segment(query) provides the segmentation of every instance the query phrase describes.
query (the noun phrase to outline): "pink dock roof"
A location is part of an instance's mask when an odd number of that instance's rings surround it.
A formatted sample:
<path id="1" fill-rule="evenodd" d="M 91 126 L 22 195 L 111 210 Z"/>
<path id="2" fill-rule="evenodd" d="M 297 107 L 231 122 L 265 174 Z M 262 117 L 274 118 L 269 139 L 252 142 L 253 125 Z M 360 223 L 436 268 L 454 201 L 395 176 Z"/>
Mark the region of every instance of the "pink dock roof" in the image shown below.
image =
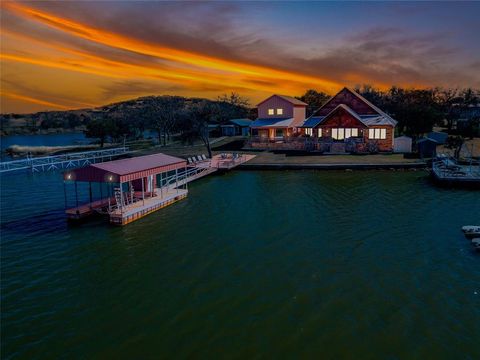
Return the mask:
<path id="1" fill-rule="evenodd" d="M 117 160 L 102 163 L 94 164 L 84 168 L 80 168 L 64 174 L 64 179 L 69 180 L 98 182 L 124 182 L 139 179 L 151 175 L 155 175 L 164 172 L 181 168 L 186 166 L 186 160 L 160 153 L 156 154 Z"/>

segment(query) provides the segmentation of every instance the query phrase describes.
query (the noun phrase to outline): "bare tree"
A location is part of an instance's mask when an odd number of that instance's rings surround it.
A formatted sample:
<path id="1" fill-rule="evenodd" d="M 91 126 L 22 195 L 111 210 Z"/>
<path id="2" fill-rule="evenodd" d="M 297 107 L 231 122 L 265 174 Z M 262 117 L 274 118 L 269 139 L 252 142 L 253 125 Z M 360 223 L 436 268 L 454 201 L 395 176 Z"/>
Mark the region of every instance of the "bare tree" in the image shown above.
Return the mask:
<path id="1" fill-rule="evenodd" d="M 167 142 L 167 138 L 174 127 L 184 106 L 184 98 L 173 96 L 163 96 L 161 97 L 156 97 L 151 99 L 145 108 L 144 117 L 146 117 L 149 128 L 157 133 L 159 143 L 162 144 L 162 137 L 164 147 Z"/>
<path id="2" fill-rule="evenodd" d="M 183 134 L 183 140 L 192 142 L 195 139 L 200 139 L 205 146 L 208 152 L 208 155 L 211 159 L 212 155 L 209 134 L 209 124 L 214 123 L 218 123 L 219 115 L 219 109 L 216 104 L 205 100 L 193 102 L 188 105 L 184 114 Z"/>
<path id="3" fill-rule="evenodd" d="M 231 92 L 230 95 L 224 94 L 218 97 L 217 99 L 219 102 L 223 102 L 227 103 L 231 105 L 247 108 L 249 107 L 249 99 L 243 97 L 239 94 L 235 92 Z"/>

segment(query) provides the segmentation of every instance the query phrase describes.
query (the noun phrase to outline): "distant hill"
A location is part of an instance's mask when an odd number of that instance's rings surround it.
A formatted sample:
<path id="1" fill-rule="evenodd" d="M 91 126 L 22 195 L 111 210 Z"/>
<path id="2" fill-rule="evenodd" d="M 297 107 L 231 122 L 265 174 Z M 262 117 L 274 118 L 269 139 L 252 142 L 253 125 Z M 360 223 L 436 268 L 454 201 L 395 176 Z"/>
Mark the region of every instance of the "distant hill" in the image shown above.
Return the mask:
<path id="1" fill-rule="evenodd" d="M 146 96 L 133 99 L 109 104 L 93 108 L 89 108 L 63 111 L 45 111 L 28 114 L 17 114 L 13 113 L 0 115 L 0 129 L 1 135 L 40 133 L 50 133 L 80 131 L 84 131 L 89 122 L 105 113 L 113 113 L 120 118 L 141 118 L 141 114 L 149 108 L 157 104 L 163 96 Z M 193 102 L 203 101 L 213 103 L 219 103 L 219 101 L 199 98 L 191 98 L 179 97 L 187 104 Z M 245 116 L 249 115 L 254 118 L 256 115 L 247 107 Z"/>

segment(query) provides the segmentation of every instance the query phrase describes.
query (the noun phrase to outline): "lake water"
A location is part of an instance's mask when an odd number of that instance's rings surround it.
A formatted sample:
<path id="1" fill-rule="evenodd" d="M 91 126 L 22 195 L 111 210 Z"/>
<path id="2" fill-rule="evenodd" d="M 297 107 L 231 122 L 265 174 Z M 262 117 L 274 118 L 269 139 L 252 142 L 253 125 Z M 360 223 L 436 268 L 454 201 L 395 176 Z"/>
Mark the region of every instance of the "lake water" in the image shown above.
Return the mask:
<path id="1" fill-rule="evenodd" d="M 100 220 L 70 227 L 63 218 L 63 190 L 60 173 L 10 174 L 1 179 L 1 301 L 2 358 L 249 358 L 363 358 L 480 359 L 480 257 L 460 232 L 461 225 L 480 223 L 480 197 L 478 192 L 435 188 L 430 184 L 424 172 L 233 171 L 227 174 L 207 177 L 191 184 L 188 198 L 124 227 L 112 227 Z"/>
<path id="2" fill-rule="evenodd" d="M 92 140 L 85 137 L 84 133 L 66 133 L 62 134 L 33 135 L 12 135 L 0 137 L 0 153 L 2 161 L 7 161 L 12 159 L 5 154 L 4 150 L 13 145 L 28 146 L 62 146 L 78 144 L 89 144 Z"/>

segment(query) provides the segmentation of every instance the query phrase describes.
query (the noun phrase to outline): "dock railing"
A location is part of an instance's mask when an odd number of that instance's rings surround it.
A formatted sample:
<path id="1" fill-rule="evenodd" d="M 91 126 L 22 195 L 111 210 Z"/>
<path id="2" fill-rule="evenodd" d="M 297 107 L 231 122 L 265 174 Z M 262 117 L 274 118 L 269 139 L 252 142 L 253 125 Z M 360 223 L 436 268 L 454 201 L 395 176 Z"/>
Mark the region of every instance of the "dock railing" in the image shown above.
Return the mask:
<path id="1" fill-rule="evenodd" d="M 9 161 L 0 163 L 0 173 L 22 170 L 30 170 L 33 172 L 48 171 L 73 168 L 86 166 L 92 163 L 101 162 L 105 160 L 112 160 L 112 158 L 129 153 L 129 148 L 125 146 L 124 147 L 105 149 L 90 151 L 71 153 L 41 157 L 37 157 L 27 156 L 25 159 Z"/>

